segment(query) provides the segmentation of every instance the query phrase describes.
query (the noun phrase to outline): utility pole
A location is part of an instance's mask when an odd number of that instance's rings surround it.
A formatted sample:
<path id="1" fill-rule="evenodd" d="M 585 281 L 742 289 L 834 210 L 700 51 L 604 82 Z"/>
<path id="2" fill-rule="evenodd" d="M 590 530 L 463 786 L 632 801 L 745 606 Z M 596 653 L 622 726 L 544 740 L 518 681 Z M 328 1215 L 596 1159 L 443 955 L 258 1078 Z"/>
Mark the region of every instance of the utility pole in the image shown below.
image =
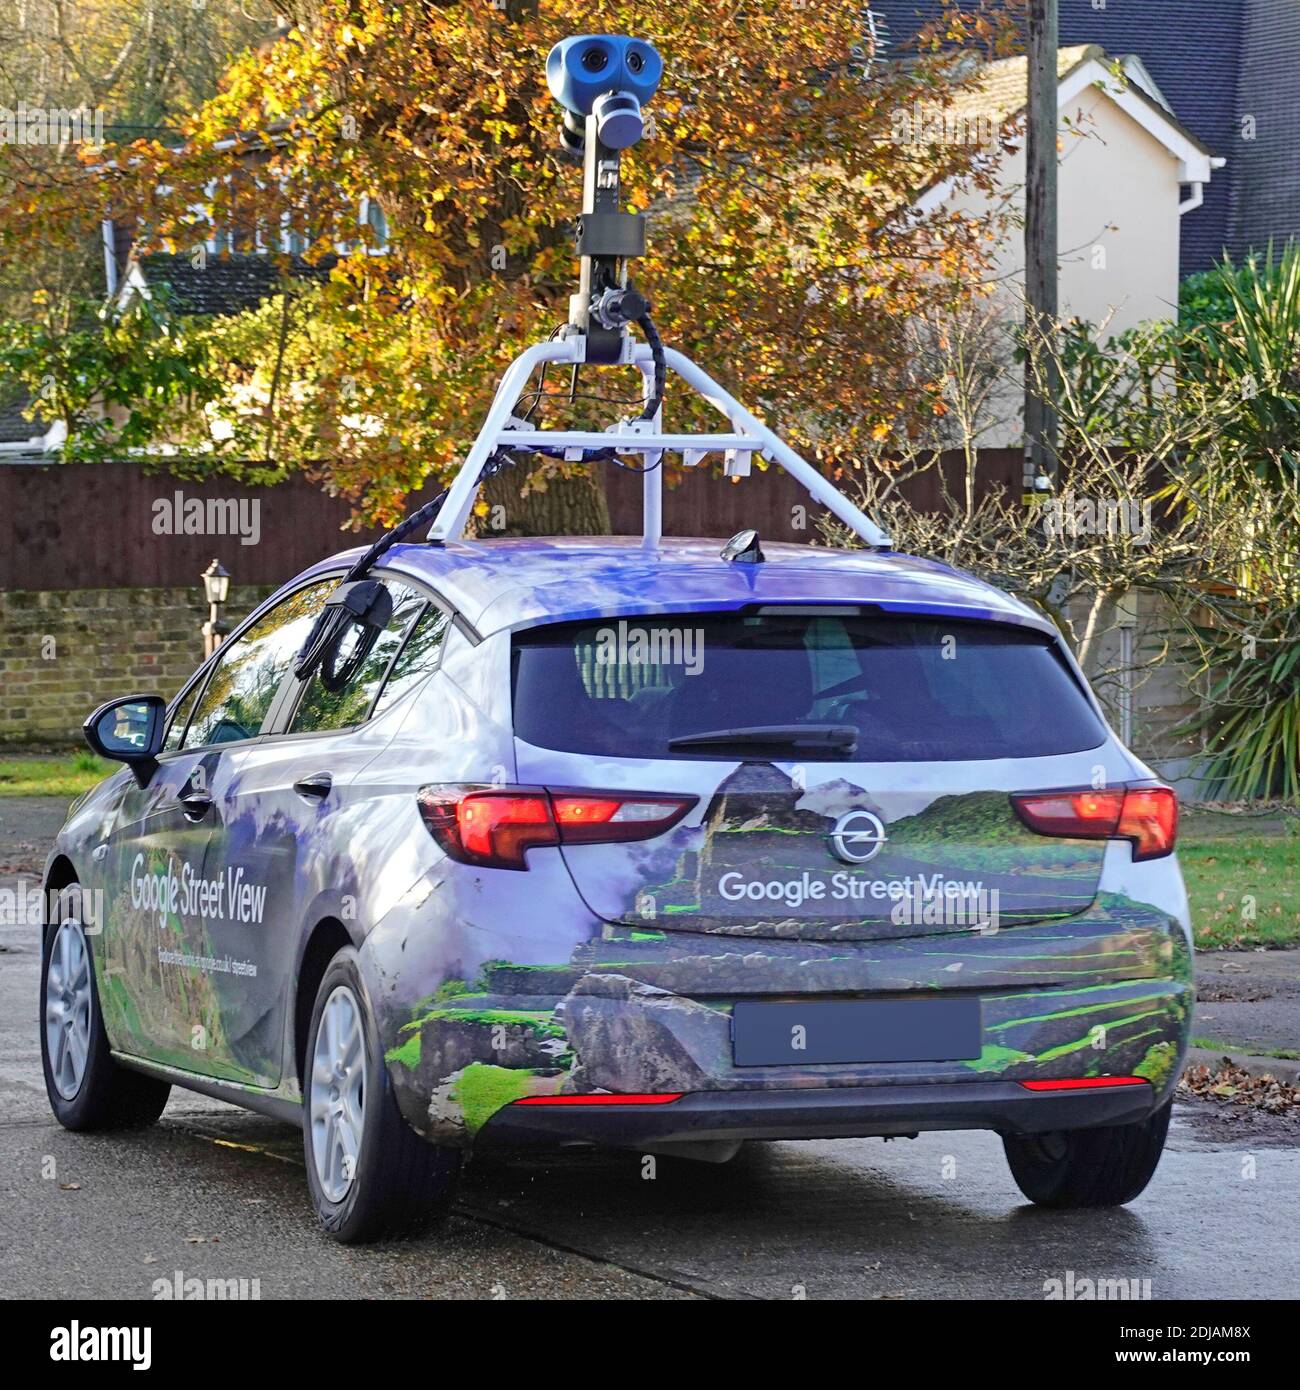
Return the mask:
<path id="1" fill-rule="evenodd" d="M 1058 476 L 1058 424 L 1052 398 L 1056 379 L 1055 332 L 1058 316 L 1058 84 L 1059 0 L 1028 0 L 1028 80 L 1025 241 L 1026 263 L 1025 482 L 1026 495 L 1041 489 L 1044 476 L 1055 486 Z"/>

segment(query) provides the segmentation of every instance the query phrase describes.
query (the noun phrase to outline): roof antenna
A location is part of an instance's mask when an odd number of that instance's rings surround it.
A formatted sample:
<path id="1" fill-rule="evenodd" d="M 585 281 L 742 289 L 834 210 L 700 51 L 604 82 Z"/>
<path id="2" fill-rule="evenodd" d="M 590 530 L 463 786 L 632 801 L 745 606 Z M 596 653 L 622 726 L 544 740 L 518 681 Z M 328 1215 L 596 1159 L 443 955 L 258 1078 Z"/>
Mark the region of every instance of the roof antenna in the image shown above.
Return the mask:
<path id="1" fill-rule="evenodd" d="M 720 553 L 721 559 L 733 563 L 754 564 L 766 562 L 766 558 L 762 550 L 758 530 L 748 529 L 739 532 L 728 541 Z"/>

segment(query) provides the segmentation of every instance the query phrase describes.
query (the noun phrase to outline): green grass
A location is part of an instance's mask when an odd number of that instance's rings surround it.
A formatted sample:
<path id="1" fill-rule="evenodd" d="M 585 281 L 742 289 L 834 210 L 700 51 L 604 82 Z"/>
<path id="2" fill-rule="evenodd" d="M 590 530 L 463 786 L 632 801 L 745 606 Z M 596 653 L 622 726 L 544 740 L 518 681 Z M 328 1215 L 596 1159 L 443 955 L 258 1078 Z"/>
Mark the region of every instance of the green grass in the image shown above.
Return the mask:
<path id="1" fill-rule="evenodd" d="M 1190 1041 L 1190 1046 L 1201 1049 L 1216 1051 L 1221 1053 L 1256 1056 L 1291 1061 L 1300 1061 L 1300 1051 L 1282 1048 L 1262 1048 L 1254 1046 L 1247 1048 L 1239 1048 L 1226 1044 L 1219 1040 L 1202 1037 L 1193 1037 Z"/>
<path id="2" fill-rule="evenodd" d="M 115 769 L 116 765 L 104 761 L 87 750 L 78 750 L 67 755 L 31 757 L 0 757 L 0 797 L 30 796 L 75 797 L 90 789 Z"/>
<path id="3" fill-rule="evenodd" d="M 1228 836 L 1181 838 L 1178 851 L 1189 896 L 1195 943 L 1199 949 L 1300 946 L 1300 834 L 1265 835 L 1239 833 Z"/>

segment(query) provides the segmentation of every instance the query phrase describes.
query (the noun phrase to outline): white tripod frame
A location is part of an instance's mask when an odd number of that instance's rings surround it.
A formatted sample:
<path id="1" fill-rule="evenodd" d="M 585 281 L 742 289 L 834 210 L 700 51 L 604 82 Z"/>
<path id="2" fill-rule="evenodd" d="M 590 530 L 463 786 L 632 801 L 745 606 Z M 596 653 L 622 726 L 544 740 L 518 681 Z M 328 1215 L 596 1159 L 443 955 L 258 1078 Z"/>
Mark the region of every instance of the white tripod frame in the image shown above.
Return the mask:
<path id="1" fill-rule="evenodd" d="M 754 452 L 781 466 L 804 486 L 810 495 L 854 531 L 869 548 L 891 549 L 890 537 L 809 464 L 695 364 L 678 351 L 665 349 L 665 365 L 727 418 L 732 432 L 716 434 L 663 434 L 661 407 L 652 421 L 623 421 L 604 432 L 533 429 L 512 414 L 536 368 L 543 363 L 578 365 L 585 361 L 585 335 L 575 333 L 531 346 L 513 361 L 499 384 L 483 427 L 455 478 L 427 537 L 432 543 L 459 540 L 477 499 L 483 466 L 498 448 L 526 450 L 541 447 L 565 451 L 565 457 L 578 462 L 587 450 L 613 448 L 620 454 L 641 454 L 643 471 L 643 547 L 657 549 L 662 537 L 663 453 L 680 452 L 686 467 L 697 466 L 709 452 L 723 452 L 726 476 L 749 477 Z M 650 347 L 625 333 L 622 365 L 634 365 L 642 372 L 646 402 L 653 396 L 654 366 Z"/>

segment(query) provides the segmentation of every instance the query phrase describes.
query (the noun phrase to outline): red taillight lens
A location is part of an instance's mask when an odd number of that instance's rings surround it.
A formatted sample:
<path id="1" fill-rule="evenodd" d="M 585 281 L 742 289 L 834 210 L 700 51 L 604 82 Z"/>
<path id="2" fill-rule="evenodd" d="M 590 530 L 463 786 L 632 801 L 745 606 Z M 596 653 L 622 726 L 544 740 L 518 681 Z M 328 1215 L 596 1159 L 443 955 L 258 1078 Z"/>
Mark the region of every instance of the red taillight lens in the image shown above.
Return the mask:
<path id="1" fill-rule="evenodd" d="M 557 836 L 546 797 L 542 795 L 489 794 L 463 797 L 456 805 L 456 821 L 461 845 L 469 855 L 482 861 L 507 860 L 522 867 L 524 852 L 530 848 L 556 844 Z"/>
<path id="2" fill-rule="evenodd" d="M 428 829 L 448 855 L 459 861 L 489 867 L 525 870 L 527 850 L 564 843 L 622 842 L 651 838 L 673 827 L 694 803 L 696 798 L 604 792 L 553 791 L 546 789 L 426 787 L 418 795 L 419 810 Z"/>
<path id="3" fill-rule="evenodd" d="M 425 788 L 418 794 L 419 809 L 427 827 L 448 855 L 461 862 L 519 870 L 526 869 L 525 853 L 528 849 L 559 844 L 558 830 L 551 816 L 549 799 L 544 791 L 535 792 Z"/>
<path id="4" fill-rule="evenodd" d="M 1134 861 L 1155 859 L 1169 854 L 1174 850 L 1177 828 L 1177 801 L 1175 793 L 1168 787 L 1150 787 L 1012 794 L 1012 804 L 1023 823 L 1038 834 L 1083 839 L 1121 838 L 1131 840 Z"/>
<path id="5" fill-rule="evenodd" d="M 1023 822 L 1039 834 L 1080 838 L 1107 838 L 1116 834 L 1122 811 L 1125 793 L 1120 789 L 1104 791 L 1069 791 L 1040 794 L 1020 794 L 1012 796 L 1012 803 Z"/>
<path id="6" fill-rule="evenodd" d="M 576 793 L 553 791 L 551 797 L 562 843 L 628 842 L 652 838 L 667 831 L 681 819 L 695 802 L 693 797 L 639 795 L 607 793 Z"/>
<path id="7" fill-rule="evenodd" d="M 1128 789 L 1117 834 L 1133 843 L 1133 859 L 1138 860 L 1154 859 L 1170 854 L 1174 848 L 1177 834 L 1178 810 L 1176 794 L 1169 788 Z"/>

